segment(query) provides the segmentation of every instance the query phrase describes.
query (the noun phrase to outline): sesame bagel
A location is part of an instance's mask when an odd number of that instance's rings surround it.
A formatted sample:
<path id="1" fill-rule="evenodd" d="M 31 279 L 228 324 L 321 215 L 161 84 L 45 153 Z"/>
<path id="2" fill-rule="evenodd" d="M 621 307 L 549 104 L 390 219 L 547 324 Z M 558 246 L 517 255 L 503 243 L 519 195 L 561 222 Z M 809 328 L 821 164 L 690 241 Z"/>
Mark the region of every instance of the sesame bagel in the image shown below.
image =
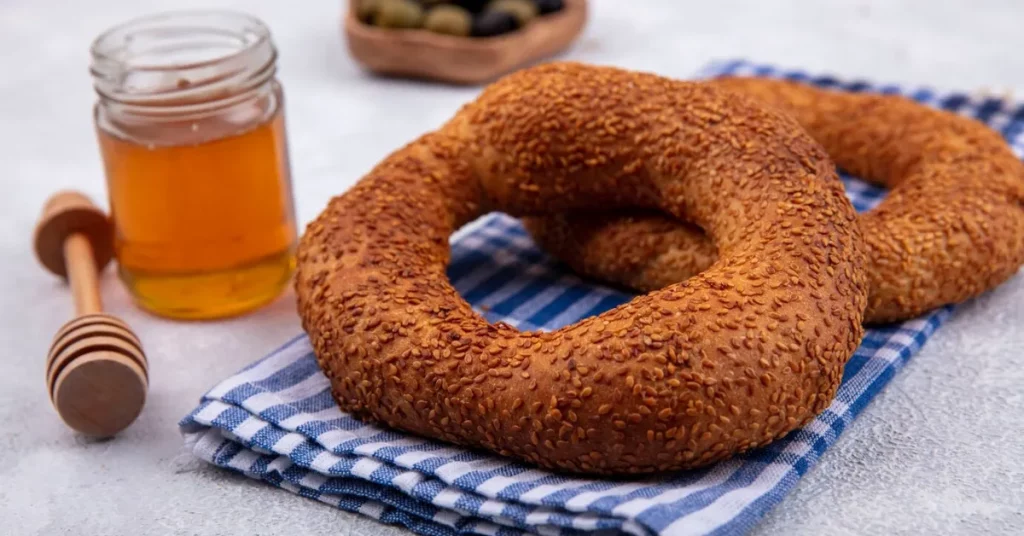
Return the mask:
<path id="1" fill-rule="evenodd" d="M 838 166 L 859 177 L 891 189 L 880 205 L 857 218 L 868 247 L 869 300 L 865 318 L 868 323 L 895 321 L 915 317 L 931 309 L 971 298 L 1000 284 L 1014 274 L 1024 262 L 1024 166 L 997 132 L 974 120 L 921 105 L 903 97 L 839 92 L 782 80 L 735 77 L 707 81 L 713 86 L 750 96 L 794 117 L 829 153 Z M 647 292 L 687 279 L 712 265 L 718 254 L 714 243 L 698 227 L 663 213 L 636 210 L 615 214 L 607 212 L 576 212 L 529 219 L 524 223 L 538 244 L 580 273 Z"/>
<path id="2" fill-rule="evenodd" d="M 767 443 L 808 422 L 831 403 L 846 362 L 860 343 L 866 295 L 863 246 L 852 207 L 825 151 L 792 120 L 749 99 L 708 85 L 601 67 L 558 62 L 520 71 L 492 84 L 444 125 L 390 154 L 344 195 L 334 198 L 304 232 L 299 249 L 296 288 L 301 319 L 340 407 L 356 416 L 435 439 L 488 450 L 551 469 L 602 474 L 644 473 L 700 466 Z M 602 207 L 642 207 L 691 218 L 707 231 L 717 249 L 719 262 L 698 276 L 647 294 L 602 314 L 550 332 L 521 332 L 503 323 L 489 324 L 458 295 L 446 276 L 451 232 L 494 209 L 523 217 Z"/>

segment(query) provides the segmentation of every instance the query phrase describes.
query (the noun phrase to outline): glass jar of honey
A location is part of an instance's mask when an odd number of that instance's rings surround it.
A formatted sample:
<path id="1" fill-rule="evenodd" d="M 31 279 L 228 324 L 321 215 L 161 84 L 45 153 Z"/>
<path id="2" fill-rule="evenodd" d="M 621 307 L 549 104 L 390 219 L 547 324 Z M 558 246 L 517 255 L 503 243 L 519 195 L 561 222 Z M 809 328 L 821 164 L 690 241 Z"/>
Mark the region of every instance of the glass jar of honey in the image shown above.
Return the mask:
<path id="1" fill-rule="evenodd" d="M 267 27 L 255 18 L 240 13 L 199 11 L 166 13 L 133 20 L 104 32 L 93 44 L 91 70 L 98 99 L 93 114 L 106 175 L 120 276 L 139 305 L 157 314 L 175 318 L 213 318 L 239 314 L 269 302 L 280 294 L 292 276 L 297 238 L 284 119 L 282 86 L 276 78 L 276 50 Z"/>

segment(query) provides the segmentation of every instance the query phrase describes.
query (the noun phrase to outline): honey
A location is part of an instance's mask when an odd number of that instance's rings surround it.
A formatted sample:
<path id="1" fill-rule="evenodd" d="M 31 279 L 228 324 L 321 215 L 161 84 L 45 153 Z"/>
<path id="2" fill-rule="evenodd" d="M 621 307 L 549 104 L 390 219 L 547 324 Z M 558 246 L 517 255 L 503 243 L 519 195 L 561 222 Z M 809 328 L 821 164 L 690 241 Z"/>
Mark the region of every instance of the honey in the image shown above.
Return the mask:
<path id="1" fill-rule="evenodd" d="M 159 313 L 179 317 L 217 317 L 250 309 L 276 297 L 291 276 L 296 232 L 292 210 L 288 164 L 286 160 L 283 119 L 279 110 L 272 119 L 246 132 L 204 143 L 177 145 L 141 144 L 102 132 L 98 135 L 107 173 L 108 189 L 115 230 L 115 249 L 122 278 L 142 306 Z"/>
<path id="2" fill-rule="evenodd" d="M 115 252 L 120 276 L 139 306 L 163 316 L 194 319 L 223 317 L 249 311 L 276 298 L 287 285 L 293 272 L 297 234 L 292 198 L 282 87 L 273 76 L 276 56 L 264 26 L 248 16 L 219 13 L 187 13 L 134 21 L 100 38 L 94 46 L 94 74 L 100 99 L 96 108 L 97 135 L 105 171 L 115 236 Z M 186 55 L 167 54 L 180 50 Z"/>

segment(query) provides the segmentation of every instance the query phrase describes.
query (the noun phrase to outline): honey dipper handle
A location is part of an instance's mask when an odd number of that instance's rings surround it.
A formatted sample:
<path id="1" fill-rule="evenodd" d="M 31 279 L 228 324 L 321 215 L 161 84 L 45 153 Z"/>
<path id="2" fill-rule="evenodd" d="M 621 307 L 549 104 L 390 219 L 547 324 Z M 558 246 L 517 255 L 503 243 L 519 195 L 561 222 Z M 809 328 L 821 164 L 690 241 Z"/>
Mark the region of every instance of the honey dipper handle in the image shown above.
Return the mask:
<path id="1" fill-rule="evenodd" d="M 66 238 L 64 244 L 64 253 L 66 269 L 73 296 L 77 316 L 102 312 L 102 307 L 98 285 L 98 277 L 93 250 L 87 237 L 80 233 L 74 233 Z"/>

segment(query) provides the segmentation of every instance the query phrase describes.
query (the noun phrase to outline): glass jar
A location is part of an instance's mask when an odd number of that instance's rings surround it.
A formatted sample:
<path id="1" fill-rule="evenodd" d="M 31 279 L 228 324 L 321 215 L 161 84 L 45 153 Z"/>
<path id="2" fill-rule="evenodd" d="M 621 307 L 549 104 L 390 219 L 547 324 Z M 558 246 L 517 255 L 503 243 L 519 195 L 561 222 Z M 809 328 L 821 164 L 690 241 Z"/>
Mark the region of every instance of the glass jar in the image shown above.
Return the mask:
<path id="1" fill-rule="evenodd" d="M 120 277 L 140 306 L 159 315 L 177 318 L 215 318 L 243 313 L 271 301 L 280 294 L 292 276 L 297 238 L 284 119 L 282 87 L 276 78 L 276 52 L 268 28 L 254 17 L 232 12 L 191 11 L 166 13 L 133 20 L 105 32 L 93 42 L 91 71 L 98 99 L 93 114 L 106 176 Z"/>

